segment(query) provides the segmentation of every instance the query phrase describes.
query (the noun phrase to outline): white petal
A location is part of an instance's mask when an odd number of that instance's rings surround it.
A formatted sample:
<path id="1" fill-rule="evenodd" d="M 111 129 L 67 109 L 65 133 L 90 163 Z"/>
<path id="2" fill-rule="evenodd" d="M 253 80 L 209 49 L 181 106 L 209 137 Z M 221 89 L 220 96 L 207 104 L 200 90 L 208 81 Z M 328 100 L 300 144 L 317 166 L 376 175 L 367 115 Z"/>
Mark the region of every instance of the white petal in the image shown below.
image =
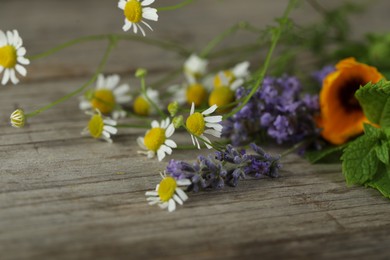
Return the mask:
<path id="1" fill-rule="evenodd" d="M 168 203 L 168 211 L 171 212 L 175 211 L 176 207 L 176 204 L 174 200 L 172 199 L 170 199 Z"/>
<path id="2" fill-rule="evenodd" d="M 80 102 L 79 107 L 81 110 L 86 110 L 91 108 L 92 106 L 90 102 L 85 100 L 84 100 Z"/>
<path id="3" fill-rule="evenodd" d="M 157 152 L 158 161 L 162 161 L 163 160 L 165 156 L 165 152 L 160 148 Z"/>
<path id="4" fill-rule="evenodd" d="M 23 65 L 29 65 L 30 63 L 30 62 L 27 58 L 23 57 L 20 57 L 20 55 L 17 59 L 18 62 Z"/>
<path id="5" fill-rule="evenodd" d="M 146 22 L 142 20 L 141 22 L 146 26 L 152 31 L 153 31 L 152 27 Z"/>
<path id="6" fill-rule="evenodd" d="M 193 135 L 191 133 L 191 137 L 193 145 L 195 146 L 195 140 L 193 139 L 195 139 Z"/>
<path id="7" fill-rule="evenodd" d="M 155 0 L 145 0 L 140 4 L 143 6 L 147 6 L 153 3 Z"/>
<path id="8" fill-rule="evenodd" d="M 191 116 L 194 112 L 195 110 L 195 106 L 193 101 L 192 103 L 190 113 Z"/>
<path id="9" fill-rule="evenodd" d="M 221 132 L 223 128 L 224 127 L 220 124 L 212 123 L 206 123 L 206 125 L 207 127 L 215 129 L 217 131 Z"/>
<path id="10" fill-rule="evenodd" d="M 163 144 L 163 146 L 162 144 L 159 150 L 161 150 L 166 153 L 170 155 L 171 153 L 172 155 L 172 148 L 169 147 Z"/>
<path id="11" fill-rule="evenodd" d="M 201 138 L 205 140 L 207 142 L 204 142 L 204 143 L 208 149 L 214 148 L 210 145 L 211 141 L 206 137 L 207 136 L 201 135 Z"/>
<path id="12" fill-rule="evenodd" d="M 142 15 L 143 18 L 154 21 L 158 21 L 158 16 L 157 11 L 156 9 L 147 7 L 148 8 L 144 8 Z"/>
<path id="13" fill-rule="evenodd" d="M 175 128 L 173 124 L 170 124 L 166 130 L 165 135 L 167 138 L 171 137 L 175 131 Z"/>
<path id="14" fill-rule="evenodd" d="M 234 67 L 232 71 L 236 78 L 241 78 L 246 77 L 249 73 L 248 69 L 250 65 L 251 64 L 247 61 L 245 61 L 243 62 L 238 64 Z"/>
<path id="15" fill-rule="evenodd" d="M 118 130 L 118 129 L 112 126 L 108 125 L 104 125 L 103 129 L 111 134 L 117 134 Z"/>
<path id="16" fill-rule="evenodd" d="M 204 115 L 208 115 L 214 112 L 218 107 L 217 105 L 214 105 L 212 106 L 206 110 L 201 113 Z"/>
<path id="17" fill-rule="evenodd" d="M 123 11 L 126 5 L 126 1 L 121 0 L 121 1 L 118 2 L 118 8 L 122 9 Z"/>
<path id="18" fill-rule="evenodd" d="M 24 56 L 26 54 L 26 50 L 23 46 L 21 49 L 20 47 L 17 51 L 17 55 L 20 56 Z"/>
<path id="19" fill-rule="evenodd" d="M 152 151 L 148 151 L 147 153 L 147 157 L 149 158 L 153 158 L 155 155 L 156 154 Z"/>
<path id="20" fill-rule="evenodd" d="M 147 191 L 145 194 L 145 196 L 158 196 L 158 192 L 156 191 Z"/>
<path id="21" fill-rule="evenodd" d="M 146 36 L 145 32 L 141 26 L 140 24 L 135 24 L 136 27 L 137 25 L 139 29 L 144 37 Z"/>
<path id="22" fill-rule="evenodd" d="M 166 209 L 168 206 L 168 202 L 163 202 L 165 203 L 159 204 L 159 207 L 162 209 Z"/>
<path id="23" fill-rule="evenodd" d="M 119 86 L 113 91 L 115 95 L 119 95 L 117 96 L 123 95 L 129 92 L 130 90 L 130 86 L 127 84 L 123 84 Z"/>
<path id="24" fill-rule="evenodd" d="M 178 204 L 183 205 L 183 201 L 180 199 L 180 197 L 175 194 L 174 193 L 173 198 Z"/>
<path id="25" fill-rule="evenodd" d="M 106 131 L 103 131 L 102 134 L 104 139 L 110 139 L 111 136 L 109 135 L 111 134 Z"/>
<path id="26" fill-rule="evenodd" d="M 124 30 L 122 31 L 127 31 L 132 27 L 132 23 L 130 22 L 126 19 L 125 18 L 125 23 L 122 28 Z"/>
<path id="27" fill-rule="evenodd" d="M 137 34 L 138 28 L 135 23 L 133 27 L 133 31 L 136 35 Z"/>
<path id="28" fill-rule="evenodd" d="M 14 36 L 12 32 L 11 31 L 7 31 L 6 35 L 7 33 L 7 37 L 8 43 L 10 45 L 14 45 Z"/>
<path id="29" fill-rule="evenodd" d="M 142 149 L 147 150 L 147 148 L 144 143 L 144 138 L 142 137 L 138 137 L 137 139 L 137 143 Z"/>
<path id="30" fill-rule="evenodd" d="M 176 190 L 175 190 L 178 196 L 180 197 L 182 201 L 186 201 L 188 198 L 187 194 L 181 189 L 180 188 L 176 188 Z M 186 179 L 186 180 L 190 181 L 187 179 Z"/>
<path id="31" fill-rule="evenodd" d="M 2 85 L 8 84 L 6 83 L 8 82 L 10 77 L 10 73 L 9 69 L 5 69 L 2 80 L 1 84 L 2 82 Z"/>
<path id="32" fill-rule="evenodd" d="M 201 149 L 200 144 L 197 138 L 195 136 L 194 140 L 195 138 L 196 145 L 198 149 Z"/>
<path id="33" fill-rule="evenodd" d="M 205 122 L 214 123 L 218 123 L 222 121 L 222 116 L 206 116 L 208 117 L 204 117 Z"/>
<path id="34" fill-rule="evenodd" d="M 244 81 L 243 79 L 238 79 L 236 80 L 231 84 L 230 89 L 234 91 L 236 91 L 239 87 L 243 85 Z"/>
<path id="35" fill-rule="evenodd" d="M 19 83 L 19 81 L 16 76 L 15 74 L 15 70 L 14 69 L 10 69 L 10 76 L 11 82 L 15 85 Z"/>
<path id="36" fill-rule="evenodd" d="M 159 201 L 161 200 L 154 200 L 147 203 L 150 205 L 155 205 L 161 202 Z"/>
<path id="37" fill-rule="evenodd" d="M 117 124 L 118 123 L 114 120 L 107 118 L 108 119 L 104 119 L 103 121 L 105 125 L 107 125 L 116 126 Z"/>
<path id="38" fill-rule="evenodd" d="M 107 78 L 107 86 L 106 86 L 107 88 L 112 90 L 113 89 L 117 86 L 120 80 L 120 79 L 119 75 L 112 75 Z"/>
<path id="39" fill-rule="evenodd" d="M 192 184 L 192 182 L 188 179 L 178 179 L 180 180 L 176 180 L 178 186 L 188 186 Z"/>
<path id="40" fill-rule="evenodd" d="M 172 148 L 176 148 L 177 146 L 177 145 L 174 141 L 170 139 L 166 139 L 165 143 L 164 141 L 165 145 L 166 145 Z"/>
<path id="41" fill-rule="evenodd" d="M 214 136 L 220 138 L 221 136 L 221 132 L 217 131 L 213 129 L 208 129 L 203 132 Z"/>
<path id="42" fill-rule="evenodd" d="M 156 128 L 160 127 L 160 124 L 157 122 L 159 121 L 153 120 L 151 124 L 152 128 Z"/>
<path id="43" fill-rule="evenodd" d="M 129 103 L 132 99 L 132 97 L 130 96 L 117 96 L 119 97 L 115 97 L 117 98 L 115 99 L 118 104 L 124 104 Z"/>
<path id="44" fill-rule="evenodd" d="M 7 39 L 5 34 L 1 29 L 0 32 L 0 46 L 8 44 L 7 43 Z"/>
<path id="45" fill-rule="evenodd" d="M 18 64 L 15 66 L 15 68 L 19 74 L 23 76 L 24 78 L 27 74 L 27 70 L 22 66 Z"/>

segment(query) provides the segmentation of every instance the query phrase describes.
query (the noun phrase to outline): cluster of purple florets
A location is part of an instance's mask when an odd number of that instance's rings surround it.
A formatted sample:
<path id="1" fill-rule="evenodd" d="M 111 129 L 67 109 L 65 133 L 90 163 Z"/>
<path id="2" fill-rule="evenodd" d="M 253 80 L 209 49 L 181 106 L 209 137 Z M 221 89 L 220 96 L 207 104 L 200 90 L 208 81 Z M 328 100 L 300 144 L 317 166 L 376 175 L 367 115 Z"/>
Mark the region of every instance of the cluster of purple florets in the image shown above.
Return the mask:
<path id="1" fill-rule="evenodd" d="M 301 96 L 302 87 L 300 82 L 296 77 L 284 76 L 279 78 L 271 77 L 266 77 L 263 82 L 262 87 L 255 93 L 247 104 L 237 113 L 225 121 L 222 136 L 229 138 L 234 146 L 242 145 L 255 140 L 261 139 L 264 135 L 272 138 L 279 144 L 287 142 L 290 143 L 296 143 L 310 136 L 319 135 L 313 117 L 319 110 L 318 96 L 308 94 Z M 238 100 L 249 94 L 249 90 L 240 87 L 236 92 L 236 99 Z"/>
<path id="2" fill-rule="evenodd" d="M 259 147 L 254 144 L 250 144 L 255 154 L 249 154 L 244 150 L 238 150 L 231 145 L 227 145 L 225 150 L 216 152 L 213 156 L 211 155 L 207 157 L 199 156 L 197 161 L 192 164 L 183 161 L 171 160 L 166 168 L 166 172 L 176 179 L 189 179 L 193 183 L 189 186 L 189 190 L 198 191 L 201 189 L 221 189 L 226 185 L 237 187 L 239 180 L 251 176 L 255 178 L 269 177 L 273 178 L 279 176 L 278 171 L 282 166 L 279 162 L 280 156 L 272 156 Z"/>

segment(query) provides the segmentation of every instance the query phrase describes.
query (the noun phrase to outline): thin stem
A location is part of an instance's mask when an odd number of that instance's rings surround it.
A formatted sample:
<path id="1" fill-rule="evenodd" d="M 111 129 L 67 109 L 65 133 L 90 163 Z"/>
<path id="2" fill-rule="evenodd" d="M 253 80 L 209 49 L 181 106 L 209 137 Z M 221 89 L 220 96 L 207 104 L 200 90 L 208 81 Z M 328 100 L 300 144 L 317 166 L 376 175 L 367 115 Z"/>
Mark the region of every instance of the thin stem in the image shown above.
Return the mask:
<path id="1" fill-rule="evenodd" d="M 176 149 L 177 150 L 193 150 L 197 149 L 195 146 L 191 145 L 178 145 Z"/>
<path id="2" fill-rule="evenodd" d="M 89 80 L 79 88 L 74 91 L 55 101 L 37 110 L 30 113 L 26 114 L 26 117 L 32 117 L 37 115 L 44 111 L 48 110 L 56 105 L 61 103 L 69 99 L 70 98 L 79 94 L 84 90 L 90 85 L 95 82 L 96 79 L 103 69 L 113 48 L 114 48 L 114 42 L 110 41 L 110 42 L 99 65 L 97 69 L 91 79 Z"/>
<path id="3" fill-rule="evenodd" d="M 158 13 L 159 12 L 164 11 L 171 11 L 179 9 L 187 5 L 191 4 L 194 0 L 186 0 L 176 5 L 171 6 L 161 7 L 157 8 Z"/>
<path id="4" fill-rule="evenodd" d="M 122 40 L 129 41 L 141 42 L 150 45 L 160 47 L 164 49 L 171 50 L 175 52 L 184 57 L 188 56 L 193 52 L 186 49 L 180 45 L 171 42 L 155 39 L 147 38 L 140 36 L 133 35 L 111 34 L 106 34 L 104 35 L 94 35 L 81 37 L 64 43 L 57 46 L 42 53 L 34 55 L 27 57 L 31 60 L 35 60 L 47 57 L 72 46 L 82 43 L 94 41 L 109 40 L 115 42 Z"/>
<path id="5" fill-rule="evenodd" d="M 141 91 L 144 96 L 148 102 L 149 102 L 162 118 L 166 118 L 167 116 L 165 114 L 158 106 L 147 94 L 146 87 L 145 77 L 144 75 L 140 77 L 141 83 Z"/>
<path id="6" fill-rule="evenodd" d="M 263 66 L 261 69 L 258 77 L 249 94 L 245 98 L 241 105 L 229 113 L 223 116 L 224 120 L 225 119 L 235 114 L 241 110 L 248 102 L 255 93 L 261 88 L 261 84 L 264 79 L 266 73 L 270 64 L 271 58 L 275 49 L 279 39 L 280 39 L 281 33 L 283 29 L 285 24 L 287 24 L 288 20 L 288 17 L 294 6 L 295 6 L 296 0 L 290 0 L 288 5 L 281 19 L 280 20 L 280 25 L 274 29 L 274 33 L 272 39 L 271 45 L 268 52 Z"/>
<path id="7" fill-rule="evenodd" d="M 282 158 L 295 151 L 304 145 L 308 143 L 313 140 L 309 139 L 311 140 L 305 140 L 300 142 L 296 144 L 290 148 L 286 150 L 280 154 L 281 158 Z"/>

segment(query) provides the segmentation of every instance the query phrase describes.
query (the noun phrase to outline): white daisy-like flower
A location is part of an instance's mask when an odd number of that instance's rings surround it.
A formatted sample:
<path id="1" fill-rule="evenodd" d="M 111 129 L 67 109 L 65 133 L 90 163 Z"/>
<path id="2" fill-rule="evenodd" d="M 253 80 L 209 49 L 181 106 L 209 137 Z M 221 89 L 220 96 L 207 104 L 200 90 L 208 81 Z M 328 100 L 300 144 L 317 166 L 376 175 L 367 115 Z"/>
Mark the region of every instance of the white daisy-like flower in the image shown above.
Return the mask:
<path id="1" fill-rule="evenodd" d="M 141 23 L 148 27 L 149 29 L 153 31 L 150 25 L 143 20 L 145 19 L 154 21 L 158 21 L 157 9 L 149 7 L 148 6 L 156 0 L 119 0 L 118 7 L 124 11 L 125 18 L 124 23 L 123 30 L 126 31 L 130 30 L 133 26 L 133 32 L 137 34 L 138 28 L 145 37 L 145 30 L 141 27 Z"/>
<path id="2" fill-rule="evenodd" d="M 205 75 L 207 69 L 208 61 L 204 59 L 201 58 L 195 54 L 193 54 L 185 61 L 184 66 L 184 73 L 186 77 L 188 82 L 191 84 L 195 83 L 199 78 Z"/>
<path id="3" fill-rule="evenodd" d="M 182 205 L 188 198 L 187 194 L 179 186 L 187 186 L 191 185 L 191 180 L 187 179 L 176 180 L 168 175 L 167 177 L 165 173 L 161 175 L 163 179 L 156 187 L 155 191 L 148 191 L 144 194 L 147 196 L 147 201 L 149 201 L 149 205 L 153 205 L 157 204 L 160 208 L 165 209 L 167 208 L 169 212 L 175 211 L 176 207 L 176 203 Z"/>
<path id="4" fill-rule="evenodd" d="M 9 31 L 4 32 L 0 30 L 0 74 L 3 73 L 3 77 L 1 83 L 3 85 L 7 84 L 9 80 L 14 84 L 18 84 L 19 82 L 15 72 L 16 70 L 21 76 L 25 77 L 27 75 L 27 71 L 23 65 L 27 65 L 31 62 L 25 57 L 26 53 L 26 50 L 23 46 L 23 40 L 19 35 L 17 30 Z"/>
<path id="5" fill-rule="evenodd" d="M 139 137 L 137 140 L 138 145 L 144 150 L 146 150 L 146 154 L 149 158 L 153 158 L 157 154 L 158 161 L 162 161 L 165 158 L 166 154 L 172 154 L 172 148 L 176 148 L 177 144 L 171 139 L 168 139 L 174 134 L 175 128 L 173 124 L 174 123 L 170 123 L 170 118 L 161 121 L 160 125 L 155 119 L 151 124 L 152 128 L 146 132 L 145 137 Z M 143 151 L 139 153 L 144 153 Z"/>
<path id="6" fill-rule="evenodd" d="M 112 115 L 113 119 L 117 119 L 126 116 L 126 112 L 122 109 L 121 105 L 131 102 L 131 97 L 129 93 L 130 89 L 129 84 L 123 84 L 119 85 L 120 79 L 120 75 L 112 75 L 105 78 L 101 73 L 98 77 L 95 89 L 87 92 L 81 99 L 79 106 L 82 110 L 98 109 L 102 113 L 106 115 Z"/>
<path id="7" fill-rule="evenodd" d="M 157 113 L 156 109 L 155 108 L 142 93 L 134 100 L 133 105 L 133 110 L 135 114 L 143 116 L 147 116 L 152 115 Z M 146 91 L 147 96 L 156 106 L 161 107 L 161 103 L 159 97 L 159 92 L 150 88 L 149 87 Z"/>
<path id="8" fill-rule="evenodd" d="M 229 70 L 221 71 L 215 76 L 214 81 L 214 86 L 215 88 L 222 87 L 228 87 L 232 90 L 234 91 L 244 83 L 246 77 L 247 78 L 249 74 L 249 70 L 250 62 L 246 61 L 236 65 L 236 66 Z"/>
<path id="9" fill-rule="evenodd" d="M 88 123 L 88 126 L 83 130 L 81 134 L 83 135 L 87 135 L 91 136 L 96 139 L 102 139 L 110 143 L 112 143 L 111 135 L 115 135 L 118 131 L 116 127 L 117 123 L 116 121 L 110 118 L 106 117 L 105 118 L 97 108 L 95 113 L 91 112 L 87 112 L 85 113 L 91 116 L 91 118 Z"/>
<path id="10" fill-rule="evenodd" d="M 192 141 L 194 145 L 200 149 L 200 144 L 198 140 L 200 138 L 205 144 L 208 149 L 210 149 L 213 147 L 210 145 L 211 141 L 203 134 L 209 134 L 216 137 L 220 138 L 223 127 L 220 123 L 222 120 L 222 116 L 208 116 L 211 114 L 219 107 L 216 105 L 214 105 L 209 108 L 201 113 L 195 111 L 195 107 L 193 102 L 192 104 L 190 114 L 186 121 L 186 129 L 190 132 Z"/>

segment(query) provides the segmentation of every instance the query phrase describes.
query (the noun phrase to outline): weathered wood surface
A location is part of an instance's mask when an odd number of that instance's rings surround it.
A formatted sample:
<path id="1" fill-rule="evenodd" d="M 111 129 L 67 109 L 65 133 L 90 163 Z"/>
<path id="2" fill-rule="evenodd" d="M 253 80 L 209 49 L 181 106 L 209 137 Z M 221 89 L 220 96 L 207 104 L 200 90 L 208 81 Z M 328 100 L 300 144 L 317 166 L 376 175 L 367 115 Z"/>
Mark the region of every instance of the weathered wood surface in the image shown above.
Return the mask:
<path id="1" fill-rule="evenodd" d="M 390 252 L 390 202 L 380 196 L 377 191 L 360 187 L 346 188 L 339 165 L 311 165 L 293 154 L 285 159 L 281 178 L 272 180 L 244 181 L 235 189 L 191 194 L 188 202 L 172 214 L 147 205 L 144 192 L 152 189 L 159 180 L 158 172 L 164 169 L 166 162 L 161 163 L 138 156 L 135 138 L 143 132 L 136 130 L 122 132 L 112 145 L 79 136 L 81 129 L 85 126 L 87 118 L 78 109 L 76 98 L 31 120 L 27 128 L 17 131 L 7 125 L 9 115 L 18 104 L 28 111 L 50 102 L 81 85 L 95 68 L 104 46 L 100 44 L 83 44 L 29 66 L 29 75 L 22 85 L 0 88 L 0 259 L 103 259 L 182 258 L 206 259 L 221 258 L 365 258 L 388 259 Z M 67 40 L 84 35 L 120 31 L 123 19 L 115 1 L 64 1 L 42 0 L 26 1 L 0 0 L 0 29 L 18 28 L 31 55 Z M 157 30 L 149 35 L 174 39 L 190 48 L 199 48 L 214 35 L 237 21 L 248 20 L 262 27 L 283 11 L 285 1 L 232 0 L 218 1 L 201 0 L 191 6 L 180 11 L 161 14 L 161 22 L 152 26 Z M 108 63 L 107 72 L 120 72 L 127 81 L 137 67 L 145 67 L 155 72 L 163 72 L 181 63 L 183 59 L 171 53 L 133 43 L 120 44 Z M 387 13 L 390 7 L 389 1 L 381 0 L 353 24 L 358 25 L 357 36 L 369 31 L 387 31 L 390 20 Z M 314 12 L 305 5 L 293 15 L 301 21 L 316 19 Z M 194 160 L 198 151 L 187 151 L 173 154 L 175 159 Z M 176 1 L 158 1 L 168 5 Z"/>

